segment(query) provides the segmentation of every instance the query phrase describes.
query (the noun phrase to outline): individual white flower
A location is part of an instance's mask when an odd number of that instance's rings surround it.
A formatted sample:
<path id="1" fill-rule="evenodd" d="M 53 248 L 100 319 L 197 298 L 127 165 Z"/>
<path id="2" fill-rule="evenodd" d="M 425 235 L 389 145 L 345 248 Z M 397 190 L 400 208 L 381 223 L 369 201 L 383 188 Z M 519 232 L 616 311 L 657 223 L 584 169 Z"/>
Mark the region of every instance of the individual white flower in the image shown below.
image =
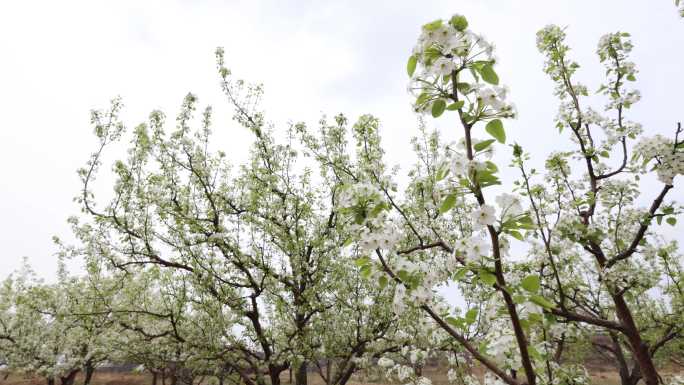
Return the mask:
<path id="1" fill-rule="evenodd" d="M 459 56 L 461 56 L 467 53 L 471 43 L 470 40 L 469 35 L 464 33 L 456 32 L 451 35 L 446 42 L 445 46 L 447 50 Z"/>
<path id="2" fill-rule="evenodd" d="M 476 91 L 478 100 L 479 98 L 485 106 L 489 106 L 498 111 L 504 109 L 505 103 L 501 97 L 499 91 L 498 93 L 496 89 L 487 87 L 488 88 L 482 88 Z"/>
<path id="3" fill-rule="evenodd" d="M 456 67 L 455 63 L 451 59 L 444 57 L 440 57 L 434 61 L 430 67 L 431 74 L 439 76 L 449 75 Z"/>
<path id="4" fill-rule="evenodd" d="M 502 193 L 495 198 L 496 203 L 498 204 L 501 210 L 502 218 L 507 218 L 514 217 L 522 213 L 522 207 L 521 202 L 518 196 L 512 194 L 506 193 Z"/>
<path id="5" fill-rule="evenodd" d="M 475 224 L 477 228 L 482 227 L 494 224 L 496 219 L 495 214 L 495 208 L 487 204 L 484 204 L 476 209 L 471 213 L 471 217 Z"/>
<path id="6" fill-rule="evenodd" d="M 482 257 L 489 255 L 491 248 L 489 238 L 485 235 L 480 236 L 476 235 L 468 239 L 464 252 L 467 262 L 479 262 Z"/>
<path id="7" fill-rule="evenodd" d="M 452 155 L 451 160 L 451 172 L 455 175 L 467 175 L 468 171 L 469 162 L 465 154 L 457 152 Z"/>

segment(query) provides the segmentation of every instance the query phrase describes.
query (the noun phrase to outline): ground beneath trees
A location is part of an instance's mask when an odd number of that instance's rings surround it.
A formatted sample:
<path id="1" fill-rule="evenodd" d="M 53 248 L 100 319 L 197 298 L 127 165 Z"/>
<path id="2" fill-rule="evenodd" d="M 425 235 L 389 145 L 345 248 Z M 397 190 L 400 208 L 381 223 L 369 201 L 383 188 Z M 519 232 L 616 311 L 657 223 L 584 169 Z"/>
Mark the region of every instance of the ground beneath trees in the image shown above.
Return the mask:
<path id="1" fill-rule="evenodd" d="M 152 385 L 152 376 L 148 374 L 118 373 L 110 373 L 96 372 L 90 385 Z M 592 373 L 593 385 L 619 385 L 620 383 L 617 372 L 606 370 L 594 370 Z M 21 376 L 13 375 L 6 380 L 0 379 L 0 385 L 46 385 L 45 379 L 39 378 L 26 378 Z M 431 379 L 434 385 L 449 385 L 446 376 L 446 370 L 439 368 L 426 368 L 423 373 L 427 377 Z M 370 377 L 362 374 L 358 374 L 347 385 L 397 385 L 386 381 L 377 381 Z M 312 373 L 309 379 L 309 385 L 324 385 L 323 381 L 316 374 Z M 76 379 L 76 385 L 81 385 L 84 377 L 80 376 Z M 283 385 L 289 384 L 289 380 L 288 376 L 283 376 Z M 201 385 L 208 385 L 212 383 L 209 379 L 205 379 Z M 158 385 L 161 385 L 161 381 L 158 381 Z M 167 380 L 167 385 L 171 382 Z"/>

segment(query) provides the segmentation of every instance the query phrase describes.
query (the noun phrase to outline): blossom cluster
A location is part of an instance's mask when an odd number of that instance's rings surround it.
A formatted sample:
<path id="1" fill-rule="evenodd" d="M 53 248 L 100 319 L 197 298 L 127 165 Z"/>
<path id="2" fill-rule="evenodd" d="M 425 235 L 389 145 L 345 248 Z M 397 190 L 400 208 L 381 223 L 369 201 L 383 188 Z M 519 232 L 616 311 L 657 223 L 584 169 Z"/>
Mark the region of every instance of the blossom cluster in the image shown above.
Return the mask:
<path id="1" fill-rule="evenodd" d="M 397 362 L 387 357 L 383 357 L 378 360 L 378 366 L 385 370 L 385 375 L 391 378 L 393 377 L 403 383 L 418 385 L 432 385 L 432 381 L 428 378 L 416 374 L 414 367 L 424 365 L 428 352 L 420 349 L 411 349 L 407 346 L 404 346 L 400 352 L 404 355 L 408 355 L 410 365 L 405 365 Z"/>
<path id="2" fill-rule="evenodd" d="M 494 327 L 489 336 L 489 342 L 487 345 L 487 354 L 500 365 L 516 370 L 521 368 L 522 364 L 520 360 L 519 352 L 516 340 L 512 330 L 506 327 Z"/>
<path id="3" fill-rule="evenodd" d="M 380 248 L 388 250 L 392 249 L 401 238 L 401 233 L 397 227 L 392 223 L 385 209 L 386 205 L 382 191 L 378 189 L 370 183 L 358 183 L 346 187 L 341 193 L 337 203 L 339 208 L 348 212 L 354 217 L 354 222 L 350 227 L 352 232 L 357 233 L 360 247 L 365 250 L 370 251 Z"/>
<path id="4" fill-rule="evenodd" d="M 606 110 L 623 108 L 630 108 L 632 105 L 640 100 L 641 95 L 638 90 L 624 90 L 624 79 L 631 81 L 635 81 L 637 72 L 635 63 L 628 60 L 628 56 L 634 46 L 628 38 L 630 34 L 622 32 L 608 33 L 600 38 L 597 49 L 597 53 L 601 61 L 605 66 L 607 75 L 614 73 L 615 77 L 611 77 L 607 84 L 603 85 L 598 91 L 610 97 L 610 102 L 605 106 Z"/>
<path id="5" fill-rule="evenodd" d="M 614 145 L 618 143 L 623 137 L 635 138 L 643 132 L 642 126 L 640 123 L 624 120 L 620 123 L 613 119 L 603 116 L 590 107 L 585 110 L 582 115 L 584 123 L 595 125 L 601 128 L 605 135 L 605 139 L 601 146 L 603 148 L 608 150 Z M 630 103 L 636 102 L 634 99 Z"/>
<path id="6" fill-rule="evenodd" d="M 460 72 L 469 67 L 473 74 L 478 73 L 487 82 L 494 85 L 499 83 L 492 67 L 496 61 L 493 55 L 493 46 L 482 36 L 467 29 L 468 23 L 463 16 L 455 15 L 449 20 L 438 20 L 424 25 L 409 61 L 409 73 L 412 77 L 408 90 L 417 98 L 415 105 L 416 111 L 425 113 L 431 111 L 434 117 L 443 112 L 447 104 L 454 96 L 453 77 L 460 78 Z M 483 117 L 512 117 L 516 114 L 514 106 L 506 101 L 507 91 L 504 87 L 493 86 L 488 88 L 476 81 L 471 84 L 459 79 L 460 92 L 465 95 L 474 95 L 468 101 L 472 103 L 471 109 L 476 106 Z M 463 104 L 454 103 L 454 109 L 462 108 Z M 419 66 L 422 70 L 416 71 Z"/>
<path id="7" fill-rule="evenodd" d="M 636 154 L 643 159 L 645 164 L 655 159 L 656 160 L 655 169 L 659 180 L 666 184 L 671 185 L 675 176 L 684 174 L 684 151 L 678 150 L 673 141 L 668 139 L 661 135 L 656 135 L 652 137 L 642 139 L 634 148 Z"/>
<path id="8" fill-rule="evenodd" d="M 486 60 L 493 60 L 493 45 L 487 42 L 483 36 L 478 35 L 467 29 L 467 22 L 463 16 L 455 15 L 449 21 L 439 20 L 424 25 L 417 42 L 413 49 L 413 53 L 424 66 L 424 74 L 428 76 L 439 76 L 448 75 L 460 65 L 473 56 L 484 55 Z"/>

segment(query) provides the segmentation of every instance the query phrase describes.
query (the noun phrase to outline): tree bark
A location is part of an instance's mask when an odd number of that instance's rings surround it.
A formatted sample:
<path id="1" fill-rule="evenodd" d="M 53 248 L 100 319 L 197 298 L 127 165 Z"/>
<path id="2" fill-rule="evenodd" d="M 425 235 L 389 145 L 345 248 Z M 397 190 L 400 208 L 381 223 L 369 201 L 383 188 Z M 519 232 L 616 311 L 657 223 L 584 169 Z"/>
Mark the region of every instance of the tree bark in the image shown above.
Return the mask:
<path id="1" fill-rule="evenodd" d="M 332 371 L 331 369 L 332 361 L 331 359 L 327 359 L 326 368 L 326 385 L 332 385 Z"/>
<path id="2" fill-rule="evenodd" d="M 624 329 L 624 334 L 627 339 L 636 360 L 639 366 L 641 374 L 646 385 L 659 385 L 659 377 L 647 345 L 641 338 L 639 331 L 634 321 L 630 311 L 626 303 L 621 295 L 612 295 L 616 308 L 616 313 L 622 324 Z"/>
<path id="3" fill-rule="evenodd" d="M 91 363 L 89 362 L 85 364 L 84 371 L 84 380 L 83 385 L 90 385 L 93 376 L 95 371 L 95 366 Z"/>
<path id="4" fill-rule="evenodd" d="M 269 377 L 271 381 L 271 385 L 280 385 L 280 376 L 281 370 L 271 367 L 273 368 L 269 368 Z"/>
<path id="5" fill-rule="evenodd" d="M 80 370 L 81 369 L 76 369 L 78 370 L 72 370 L 68 375 L 64 377 L 60 377 L 61 385 L 73 385 L 75 381 L 76 376 Z"/>
<path id="6" fill-rule="evenodd" d="M 346 385 L 347 383 L 350 379 L 355 370 L 356 365 L 352 363 L 342 374 L 336 382 L 335 385 Z"/>
<path id="7" fill-rule="evenodd" d="M 308 366 L 306 361 L 303 361 L 298 367 L 296 371 L 295 381 L 295 385 L 307 385 L 307 370 Z"/>

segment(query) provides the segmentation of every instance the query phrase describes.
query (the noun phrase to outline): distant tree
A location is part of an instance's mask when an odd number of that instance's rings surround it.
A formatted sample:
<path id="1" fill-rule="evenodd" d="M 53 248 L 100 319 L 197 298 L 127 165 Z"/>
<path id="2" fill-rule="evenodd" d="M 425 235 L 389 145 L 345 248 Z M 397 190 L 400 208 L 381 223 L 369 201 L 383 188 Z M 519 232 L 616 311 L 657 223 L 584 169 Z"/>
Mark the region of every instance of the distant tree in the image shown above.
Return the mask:
<path id="1" fill-rule="evenodd" d="M 364 278 L 347 274 L 344 282 L 337 281 L 341 272 L 353 265 L 354 252 L 343 252 L 341 247 L 350 237 L 346 228 L 339 225 L 334 203 L 341 185 L 320 180 L 313 169 L 304 163 L 296 144 L 296 133 L 302 125 L 288 127 L 285 141 L 279 143 L 258 108 L 262 89 L 234 79 L 223 63 L 223 51 L 218 49 L 217 56 L 223 89 L 235 112 L 234 119 L 254 135 L 249 161 L 234 171 L 222 151 L 212 152 L 210 140 L 211 108 L 204 109 L 199 129 L 191 129 L 198 99 L 193 94 L 185 97 L 174 131 L 165 134 L 165 116 L 159 111 L 152 112 L 149 123 L 135 127 L 127 160 L 114 162 L 114 198 L 103 206 L 97 205 L 91 187 L 101 163 L 101 156 L 105 148 L 124 134 L 124 126 L 117 117 L 122 104 L 116 99 L 108 112 L 93 112 L 92 121 L 100 144 L 85 168 L 79 171 L 84 185 L 80 201 L 91 222 L 75 223 L 74 229 L 83 244 L 100 251 L 91 257 L 116 269 L 132 273 L 152 267 L 169 271 L 174 280 L 183 283 L 182 292 L 188 307 L 187 314 L 197 334 L 210 324 L 223 326 L 218 340 L 206 341 L 205 352 L 192 350 L 196 358 L 212 354 L 224 361 L 226 370 L 237 373 L 246 384 L 279 384 L 281 372 L 294 368 L 296 384 L 305 385 L 312 361 L 320 360 L 321 343 L 334 348 L 339 360 L 350 360 L 388 347 L 376 342 L 392 335 L 394 317 L 388 310 L 387 290 L 360 282 Z M 320 331 L 329 327 L 320 321 L 334 319 L 339 311 L 363 311 L 363 323 L 355 324 L 359 328 L 343 327 L 330 337 L 354 342 L 350 345 L 335 344 L 320 339 Z M 356 366 L 343 367 L 335 383 L 345 384 Z M 170 336 L 187 346 L 188 338 L 179 333 Z M 345 309 L 335 300 L 344 297 L 351 307 Z M 350 292 L 350 288 L 359 288 L 362 292 Z"/>
<path id="2" fill-rule="evenodd" d="M 61 263 L 58 282 L 54 284 L 46 284 L 37 279 L 27 264 L 17 276 L 11 276 L 4 281 L 0 299 L 0 344 L 10 370 L 41 376 L 47 379 L 48 384 L 54 384 L 57 379 L 63 385 L 72 385 L 78 372 L 85 371 L 84 385 L 88 385 L 98 364 L 109 358 L 113 330 L 111 326 L 111 313 L 98 311 L 106 305 L 100 302 L 103 292 L 111 289 L 98 280 L 95 273 L 91 274 L 88 279 L 81 279 L 69 276 Z"/>

